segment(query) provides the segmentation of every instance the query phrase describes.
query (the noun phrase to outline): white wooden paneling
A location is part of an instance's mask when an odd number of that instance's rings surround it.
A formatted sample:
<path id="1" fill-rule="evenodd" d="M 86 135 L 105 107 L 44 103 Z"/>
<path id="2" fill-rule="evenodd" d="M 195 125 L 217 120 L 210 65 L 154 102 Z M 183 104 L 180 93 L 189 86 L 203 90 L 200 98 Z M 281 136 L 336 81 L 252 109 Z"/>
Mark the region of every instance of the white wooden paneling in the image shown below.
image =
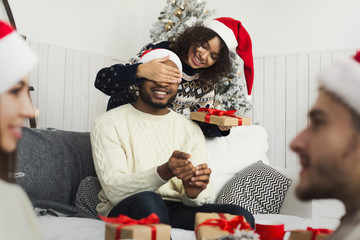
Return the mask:
<path id="1" fill-rule="evenodd" d="M 268 156 L 271 165 L 279 167 L 298 168 L 297 156 L 289 148 L 292 139 L 308 124 L 307 113 L 316 100 L 317 94 L 317 87 L 316 78 L 322 69 L 345 56 L 353 55 L 355 51 L 351 50 L 341 51 L 301 54 L 296 55 L 256 57 L 254 61 L 255 76 L 252 99 L 254 107 L 251 114 L 254 123 L 264 126 L 268 134 L 268 141 L 269 145 Z M 113 65 L 119 61 L 108 57 L 90 53 L 36 42 L 30 42 L 30 46 L 38 54 L 40 61 L 38 67 L 30 74 L 30 85 L 34 86 L 35 92 L 30 93 L 35 107 L 39 108 L 40 114 L 38 121 L 38 127 L 53 127 L 66 130 L 81 131 L 89 131 L 95 118 L 105 112 L 108 97 L 93 87 L 97 72 L 103 67 Z"/>
<path id="2" fill-rule="evenodd" d="M 115 62 L 111 58 L 85 52 L 36 42 L 30 42 L 31 48 L 36 52 L 39 57 L 39 64 L 30 75 L 30 85 L 34 87 L 35 91 L 30 93 L 34 106 L 40 110 L 40 115 L 37 122 L 39 128 L 49 127 L 67 130 L 82 131 L 89 131 L 92 121 L 99 115 L 105 111 L 108 97 L 95 89 L 94 84 L 96 74 L 99 69 Z"/>
<path id="3" fill-rule="evenodd" d="M 295 113 L 297 117 L 296 135 L 300 133 L 306 127 L 308 123 L 308 119 L 307 115 L 309 107 L 309 84 L 308 61 L 308 55 L 298 55 L 297 58 L 297 105 L 295 108 L 297 112 Z M 296 157 L 296 166 L 298 169 L 299 165 L 298 157 Z M 296 136 L 288 136 L 291 140 Z"/>
<path id="4" fill-rule="evenodd" d="M 48 61 L 47 82 L 47 96 L 46 115 L 46 119 L 47 123 L 51 123 L 51 127 L 59 129 L 64 129 L 64 120 L 63 122 L 64 114 L 64 102 L 65 94 L 64 90 L 65 76 L 65 49 L 60 47 L 54 46 L 49 46 L 49 52 L 48 59 L 52 61 Z"/>
<path id="5" fill-rule="evenodd" d="M 75 59 L 75 55 L 74 51 L 67 49 L 66 52 L 66 64 L 65 66 L 66 70 L 65 70 L 64 95 L 66 96 L 64 99 L 64 118 L 63 116 L 64 124 L 64 129 L 69 130 L 71 130 L 73 126 L 73 108 L 77 106 L 74 103 L 74 90 L 75 92 L 74 83 Z"/>
<path id="6" fill-rule="evenodd" d="M 286 146 L 286 128 L 284 127 L 286 123 L 286 114 L 285 110 L 286 98 L 286 58 L 283 56 L 279 57 L 276 57 L 275 62 L 275 83 L 274 96 L 275 100 L 274 105 L 275 103 L 274 116 L 274 157 L 273 166 L 286 166 L 285 160 Z"/>
<path id="7" fill-rule="evenodd" d="M 296 155 L 289 148 L 290 143 L 297 133 L 297 115 L 296 111 L 294 111 L 297 107 L 297 94 L 298 96 L 297 87 L 297 56 L 288 56 L 286 59 L 286 110 L 285 108 L 286 116 L 285 134 L 286 140 L 286 146 L 287 146 L 285 150 L 286 154 L 285 156 L 286 160 L 286 167 L 291 168 L 296 168 Z"/>
<path id="8" fill-rule="evenodd" d="M 317 95 L 317 84 L 316 80 L 320 72 L 320 60 L 321 58 L 319 53 L 313 53 L 309 55 L 309 97 L 308 108 L 310 109 L 313 104 L 315 103 Z"/>
<path id="9" fill-rule="evenodd" d="M 275 131 L 275 107 L 274 103 L 275 103 L 275 57 L 266 57 L 264 60 L 264 90 L 265 88 L 264 95 L 264 121 L 263 125 L 267 131 L 269 144 L 268 157 L 271 165 L 275 164 L 274 163 L 274 153 Z"/>
<path id="10" fill-rule="evenodd" d="M 29 81 L 29 85 L 34 87 L 34 89 L 38 89 L 38 82 L 39 78 L 38 65 L 30 74 Z M 30 45 L 30 46 L 34 51 L 38 56 L 40 52 L 39 47 L 40 49 L 40 44 L 35 42 L 31 42 Z M 36 106 L 38 105 L 37 102 L 38 101 L 36 91 L 31 91 L 30 94 L 32 101 L 35 107 Z"/>
<path id="11" fill-rule="evenodd" d="M 36 106 L 40 111 L 40 115 L 38 119 L 38 125 L 41 126 L 50 126 L 53 124 L 47 125 L 47 118 L 47 112 L 46 114 L 48 98 L 47 94 L 48 80 L 48 65 L 50 61 L 49 60 L 48 56 L 49 50 L 49 46 L 45 44 L 41 44 L 40 46 L 39 53 L 39 63 L 38 70 L 39 68 L 38 78 L 39 76 L 38 82 L 38 86 L 36 90 L 35 88 L 35 92 L 37 97 L 37 106 Z"/>
<path id="12" fill-rule="evenodd" d="M 257 70 L 254 75 L 254 81 L 252 94 L 253 106 L 253 123 L 263 125 L 264 123 L 264 60 L 262 59 L 255 59 L 254 62 L 254 69 L 258 69 Z"/>

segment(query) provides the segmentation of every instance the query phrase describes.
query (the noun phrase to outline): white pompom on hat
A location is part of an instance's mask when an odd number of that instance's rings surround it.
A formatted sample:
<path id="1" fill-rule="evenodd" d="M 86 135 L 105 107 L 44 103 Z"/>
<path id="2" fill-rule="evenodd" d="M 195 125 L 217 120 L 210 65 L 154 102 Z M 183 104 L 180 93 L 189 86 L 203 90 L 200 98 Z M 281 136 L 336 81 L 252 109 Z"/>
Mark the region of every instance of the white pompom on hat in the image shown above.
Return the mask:
<path id="1" fill-rule="evenodd" d="M 226 44 L 229 50 L 235 53 L 243 60 L 244 64 L 244 73 L 247 87 L 247 91 L 249 96 L 251 95 L 254 78 L 254 69 L 252 49 L 252 44 L 250 36 L 246 30 L 243 26 L 241 22 L 235 19 L 227 17 L 221 17 L 212 20 L 206 21 L 204 25 L 209 28 L 216 32 Z"/>
<path id="2" fill-rule="evenodd" d="M 358 51 L 356 55 L 351 58 L 347 58 L 340 60 L 333 65 L 329 67 L 322 71 L 318 79 L 319 87 L 323 88 L 328 91 L 337 96 L 341 99 L 360 115 L 360 51 Z"/>
<path id="3" fill-rule="evenodd" d="M 28 75 L 37 62 L 38 58 L 21 36 L 17 34 L 15 30 L 11 26 L 4 22 L 0 20 L 0 95 L 8 90 L 18 82 Z"/>
<path id="4" fill-rule="evenodd" d="M 159 49 L 154 49 L 146 51 L 143 53 L 139 61 L 139 63 L 145 63 L 158 58 L 163 58 L 169 56 L 169 60 L 170 60 L 175 63 L 178 68 L 182 73 L 182 64 L 180 58 L 173 52 L 167 49 L 157 48 Z"/>

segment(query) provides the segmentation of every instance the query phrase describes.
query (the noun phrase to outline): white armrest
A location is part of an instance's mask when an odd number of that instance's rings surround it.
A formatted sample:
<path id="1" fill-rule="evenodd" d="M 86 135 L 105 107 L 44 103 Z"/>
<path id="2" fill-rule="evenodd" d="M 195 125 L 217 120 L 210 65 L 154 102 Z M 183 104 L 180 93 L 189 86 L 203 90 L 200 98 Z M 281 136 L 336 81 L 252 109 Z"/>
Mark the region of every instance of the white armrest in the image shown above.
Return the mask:
<path id="1" fill-rule="evenodd" d="M 293 215 L 305 218 L 312 218 L 312 201 L 306 201 L 308 202 L 301 201 L 296 197 L 295 193 L 295 189 L 298 182 L 299 176 L 299 170 L 294 169 L 280 168 L 274 168 L 278 171 L 285 175 L 289 178 L 292 179 L 292 183 L 289 188 L 285 196 L 284 201 L 282 205 L 280 210 L 280 214 L 291 215 Z"/>

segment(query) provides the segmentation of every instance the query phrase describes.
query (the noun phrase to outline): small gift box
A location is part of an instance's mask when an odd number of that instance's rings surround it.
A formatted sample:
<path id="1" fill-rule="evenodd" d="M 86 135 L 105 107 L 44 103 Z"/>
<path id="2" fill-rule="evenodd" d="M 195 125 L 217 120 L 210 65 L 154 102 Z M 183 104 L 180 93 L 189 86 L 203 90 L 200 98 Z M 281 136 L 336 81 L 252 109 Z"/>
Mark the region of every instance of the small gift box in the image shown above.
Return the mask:
<path id="1" fill-rule="evenodd" d="M 156 214 L 152 214 L 145 218 L 138 220 L 133 219 L 128 217 L 124 215 L 120 215 L 116 218 L 109 218 L 100 216 L 100 218 L 106 222 L 105 231 L 105 240 L 131 239 L 148 240 L 170 240 L 171 225 L 161 224 L 160 225 L 158 216 Z"/>
<path id="2" fill-rule="evenodd" d="M 207 108 L 201 108 L 196 112 L 191 112 L 190 114 L 190 118 L 194 120 L 223 126 L 234 126 L 247 125 L 251 125 L 251 118 L 240 116 L 235 115 L 236 110 L 224 111 L 215 109 Z"/>
<path id="3" fill-rule="evenodd" d="M 333 232 L 332 230 L 326 229 L 315 229 L 308 227 L 307 230 L 295 230 L 290 232 L 289 240 L 326 240 Z"/>
<path id="4" fill-rule="evenodd" d="M 217 213 L 206 213 L 198 212 L 195 216 L 195 232 L 197 240 L 213 240 L 218 239 L 225 236 L 229 236 L 229 234 L 234 234 L 236 230 L 244 230 L 253 231 L 250 225 L 243 216 L 238 216 L 229 214 Z"/>

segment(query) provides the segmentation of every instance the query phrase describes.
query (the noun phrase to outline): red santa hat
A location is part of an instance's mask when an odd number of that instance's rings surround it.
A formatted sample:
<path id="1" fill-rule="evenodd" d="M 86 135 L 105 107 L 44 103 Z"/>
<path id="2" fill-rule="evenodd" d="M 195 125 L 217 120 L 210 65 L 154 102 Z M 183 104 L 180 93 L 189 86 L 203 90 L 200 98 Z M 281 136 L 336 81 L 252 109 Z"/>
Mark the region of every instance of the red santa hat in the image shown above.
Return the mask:
<path id="1" fill-rule="evenodd" d="M 175 63 L 179 70 L 182 72 L 182 64 L 180 58 L 173 52 L 167 49 L 157 48 L 159 49 L 154 49 L 146 51 L 143 53 L 139 61 L 139 63 L 145 63 L 158 58 L 163 58 L 169 56 L 169 60 L 170 60 Z"/>
<path id="2" fill-rule="evenodd" d="M 4 22 L 0 20 L 0 94 L 1 94 L 8 90 L 18 82 L 22 79 L 28 75 L 37 62 L 38 58 L 21 36 L 17 34 L 11 26 Z"/>
<path id="3" fill-rule="evenodd" d="M 326 69 L 321 73 L 318 79 L 319 83 L 319 87 L 321 87 L 328 91 L 337 96 L 341 99 L 359 114 L 360 114 L 360 52 L 359 50 L 354 57 L 342 59 Z"/>
<path id="4" fill-rule="evenodd" d="M 217 33 L 222 39 L 226 44 L 230 51 L 237 53 L 239 57 L 243 60 L 244 64 L 244 73 L 247 86 L 247 91 L 249 96 L 251 95 L 254 78 L 254 69 L 252 49 L 252 44 L 250 36 L 244 27 L 243 27 L 241 22 L 235 19 L 227 17 L 221 17 L 206 22 L 205 26 L 211 29 Z"/>

